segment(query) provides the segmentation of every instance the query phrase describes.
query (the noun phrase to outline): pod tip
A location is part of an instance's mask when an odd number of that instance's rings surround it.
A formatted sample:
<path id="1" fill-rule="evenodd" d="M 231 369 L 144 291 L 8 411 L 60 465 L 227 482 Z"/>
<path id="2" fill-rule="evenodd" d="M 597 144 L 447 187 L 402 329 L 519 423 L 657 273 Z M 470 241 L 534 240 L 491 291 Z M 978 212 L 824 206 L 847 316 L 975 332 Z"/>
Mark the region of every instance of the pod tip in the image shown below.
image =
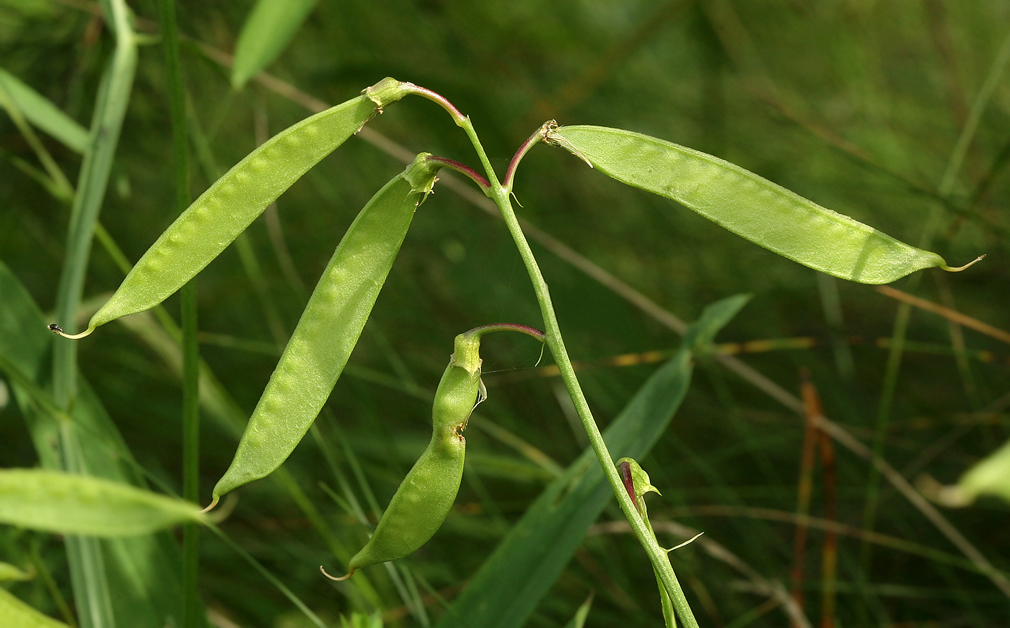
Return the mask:
<path id="1" fill-rule="evenodd" d="M 52 323 L 46 327 L 51 331 L 65 338 L 74 340 L 83 338 L 91 334 L 94 330 L 94 328 L 89 326 L 86 330 L 77 334 L 67 334 L 59 325 Z"/>
<path id="2" fill-rule="evenodd" d="M 214 509 L 217 505 L 219 501 L 219 496 L 214 496 L 211 503 L 206 507 L 199 512 L 203 514 L 207 513 Z"/>
<path id="3" fill-rule="evenodd" d="M 962 266 L 958 267 L 951 267 L 944 265 L 941 266 L 942 269 L 949 272 L 959 272 L 965 270 L 985 258 L 987 256 L 984 254 L 978 257 L 974 260 Z"/>
<path id="4" fill-rule="evenodd" d="M 323 575 L 329 579 L 333 581 L 344 581 L 351 577 L 356 570 L 352 569 L 345 575 L 340 577 L 336 577 L 329 575 L 321 565 L 320 570 Z"/>

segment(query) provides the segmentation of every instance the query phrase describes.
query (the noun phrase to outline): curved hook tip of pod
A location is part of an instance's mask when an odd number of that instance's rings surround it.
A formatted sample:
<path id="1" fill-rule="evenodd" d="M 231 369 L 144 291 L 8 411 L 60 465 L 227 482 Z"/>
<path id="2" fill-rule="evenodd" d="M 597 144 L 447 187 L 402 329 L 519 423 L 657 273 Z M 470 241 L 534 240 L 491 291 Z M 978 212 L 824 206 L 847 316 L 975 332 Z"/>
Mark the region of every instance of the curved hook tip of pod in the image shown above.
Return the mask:
<path id="1" fill-rule="evenodd" d="M 83 338 L 91 334 L 95 328 L 89 327 L 84 331 L 77 334 L 67 334 L 60 326 L 55 323 L 51 323 L 46 327 L 51 331 L 56 334 L 68 339 L 75 340 Z"/>
<path id="2" fill-rule="evenodd" d="M 949 272 L 960 272 L 972 266 L 980 261 L 986 257 L 986 253 L 978 257 L 974 260 L 962 266 L 958 267 L 951 267 L 944 265 L 941 266 L 942 269 Z"/>
<path id="3" fill-rule="evenodd" d="M 326 572 L 322 565 L 319 568 L 322 574 L 330 580 L 339 582 L 344 581 L 350 578 L 356 570 L 352 568 L 346 575 L 340 577 L 336 577 L 332 576 Z"/>
<path id="4" fill-rule="evenodd" d="M 219 501 L 219 497 L 215 496 L 210 504 L 199 512 L 203 514 L 208 513 L 216 507 Z"/>

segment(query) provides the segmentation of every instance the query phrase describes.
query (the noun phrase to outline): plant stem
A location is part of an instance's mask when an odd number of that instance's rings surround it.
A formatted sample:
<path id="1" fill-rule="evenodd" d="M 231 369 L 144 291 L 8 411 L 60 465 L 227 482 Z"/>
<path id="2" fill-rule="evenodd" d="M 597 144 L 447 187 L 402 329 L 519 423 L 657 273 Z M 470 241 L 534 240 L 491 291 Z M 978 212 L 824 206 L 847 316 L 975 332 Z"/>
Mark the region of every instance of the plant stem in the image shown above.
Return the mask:
<path id="1" fill-rule="evenodd" d="M 433 155 L 429 155 L 425 160 L 435 162 L 462 174 L 470 179 L 481 188 L 485 195 L 490 196 L 490 188 L 489 184 L 485 178 L 477 172 L 468 166 L 457 161 L 450 159 Z"/>
<path id="2" fill-rule="evenodd" d="M 70 213 L 66 255 L 57 292 L 55 310 L 57 320 L 73 323 L 81 299 L 95 226 L 102 206 L 121 129 L 132 89 L 137 60 L 135 36 L 128 19 L 128 9 L 124 0 L 112 0 L 103 5 L 105 20 L 115 34 L 115 49 L 101 80 L 91 124 L 89 147 L 84 156 Z M 82 628 L 116 627 L 116 617 L 106 570 L 102 542 L 94 537 L 69 534 L 66 538 L 68 563 L 76 608 Z M 53 396 L 60 411 L 71 412 L 77 393 L 77 348 L 75 342 L 60 341 L 53 345 Z M 85 475 L 91 473 L 82 459 L 81 444 L 77 437 L 77 423 L 62 421 L 58 432 L 59 466 L 67 472 Z"/>
<path id="3" fill-rule="evenodd" d="M 491 196 L 498 207 L 528 271 L 543 317 L 547 342 L 595 453 L 618 501 L 637 538 L 645 549 L 653 566 L 663 583 L 681 620 L 690 628 L 698 626 L 666 554 L 649 531 L 633 504 L 625 488 L 586 400 L 565 347 L 547 285 L 521 228 L 510 202 L 510 191 L 500 184 L 468 116 L 456 123 L 463 127 L 475 148 L 484 167 L 491 187 Z"/>
<path id="4" fill-rule="evenodd" d="M 199 428 L 200 424 L 199 387 L 198 313 L 195 280 L 190 280 L 181 289 L 182 313 L 183 386 L 182 437 L 183 497 L 192 502 L 199 502 Z M 165 58 L 172 137 L 174 170 L 174 210 L 179 215 L 189 206 L 189 146 L 186 117 L 185 94 L 179 51 L 178 34 L 175 11 L 175 0 L 158 0 Z M 183 529 L 183 625 L 187 628 L 201 628 L 206 624 L 199 592 L 199 525 L 189 522 Z"/>
<path id="5" fill-rule="evenodd" d="M 527 152 L 536 144 L 543 140 L 551 129 L 557 127 L 557 123 L 553 120 L 546 122 L 523 143 L 514 155 L 507 169 L 503 185 L 507 193 L 511 194 L 513 188 L 515 172 L 520 162 Z"/>
<path id="6" fill-rule="evenodd" d="M 195 283 L 192 279 L 182 288 L 183 399 L 183 497 L 191 502 L 199 503 L 199 435 L 200 419 L 199 396 L 199 375 L 200 359 L 197 340 L 198 332 L 198 315 Z M 194 523 L 187 523 L 183 529 L 183 588 L 184 625 L 188 628 L 201 628 L 206 624 L 199 591 L 199 547 L 200 527 Z"/>
<path id="7" fill-rule="evenodd" d="M 115 32 L 116 44 L 114 53 L 100 85 L 90 131 L 90 146 L 84 157 L 72 206 L 68 230 L 67 250 L 56 298 L 55 319 L 69 326 L 73 323 L 82 295 L 94 229 L 103 201 L 121 128 L 132 89 L 137 60 L 135 37 L 127 17 L 128 10 L 124 1 L 118 0 L 105 5 L 110 14 L 105 15 L 105 19 Z M 73 342 L 57 342 L 54 346 L 53 371 L 53 390 L 57 403 L 65 409 L 70 407 L 76 395 L 77 344 Z"/>
<path id="8" fill-rule="evenodd" d="M 487 333 L 503 331 L 511 331 L 525 334 L 538 340 L 541 342 L 545 342 L 545 334 L 539 330 L 525 325 L 514 324 L 510 323 L 502 323 L 498 324 L 490 324 L 481 326 L 465 332 L 465 335 L 480 337 Z"/>

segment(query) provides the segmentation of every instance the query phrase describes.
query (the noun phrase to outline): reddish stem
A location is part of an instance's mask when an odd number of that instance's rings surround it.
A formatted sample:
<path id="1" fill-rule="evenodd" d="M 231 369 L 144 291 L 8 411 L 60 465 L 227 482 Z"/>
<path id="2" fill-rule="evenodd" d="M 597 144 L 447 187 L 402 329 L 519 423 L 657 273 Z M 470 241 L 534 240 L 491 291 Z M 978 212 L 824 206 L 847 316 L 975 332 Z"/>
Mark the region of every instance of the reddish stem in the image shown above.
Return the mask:
<path id="1" fill-rule="evenodd" d="M 506 191 L 511 192 L 512 188 L 515 171 L 519 163 L 528 151 L 537 143 L 545 139 L 549 132 L 557 128 L 557 124 L 555 120 L 551 120 L 546 122 L 523 143 L 516 152 L 509 165 L 504 179 L 503 186 Z"/>
<path id="2" fill-rule="evenodd" d="M 469 178 L 482 189 L 486 196 L 490 196 L 490 184 L 482 175 L 472 168 L 455 160 L 433 155 L 429 155 L 426 160 L 438 163 L 445 167 L 452 169 Z"/>
<path id="3" fill-rule="evenodd" d="M 408 93 L 418 95 L 430 100 L 440 105 L 451 115 L 458 126 L 462 126 L 466 117 L 447 99 L 439 94 L 429 89 L 410 83 L 404 83 L 400 86 Z"/>
<path id="4" fill-rule="evenodd" d="M 545 342 L 545 333 L 532 327 L 524 325 L 507 323 L 501 323 L 497 324 L 491 324 L 477 327 L 466 332 L 464 335 L 480 337 L 487 333 L 502 331 L 513 331 L 526 334 L 542 342 Z"/>

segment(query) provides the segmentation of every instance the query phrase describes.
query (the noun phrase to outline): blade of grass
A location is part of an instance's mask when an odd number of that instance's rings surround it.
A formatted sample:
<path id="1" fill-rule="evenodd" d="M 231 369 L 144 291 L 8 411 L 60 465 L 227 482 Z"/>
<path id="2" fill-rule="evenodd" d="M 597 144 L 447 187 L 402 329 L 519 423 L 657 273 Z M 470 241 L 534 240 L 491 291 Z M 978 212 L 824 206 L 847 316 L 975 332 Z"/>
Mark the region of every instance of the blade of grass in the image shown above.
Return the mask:
<path id="1" fill-rule="evenodd" d="M 132 87 L 137 61 L 136 41 L 128 20 L 128 10 L 124 0 L 110 0 L 104 6 L 106 23 L 113 29 L 116 42 L 114 51 L 99 88 L 90 131 L 90 148 L 85 154 L 70 215 L 66 254 L 56 297 L 56 318 L 72 321 L 81 299 L 94 228 L 102 203 Z M 83 628 L 116 628 L 116 610 L 113 604 L 112 585 L 100 542 L 93 538 L 70 535 L 67 539 L 68 557 L 76 605 Z M 53 389 L 56 403 L 63 408 L 77 407 L 77 348 L 74 342 L 55 343 L 53 363 Z M 55 465 L 66 471 L 89 474 L 95 471 L 82 462 L 90 452 L 81 451 L 82 443 L 73 427 L 62 424 L 57 436 L 61 453 Z"/>
<path id="2" fill-rule="evenodd" d="M 320 628 L 327 628 L 326 624 L 296 595 L 277 577 L 243 548 L 229 537 L 216 526 L 210 525 L 209 529 L 234 551 L 246 561 L 301 611 L 304 616 L 314 625 Z"/>
<path id="3" fill-rule="evenodd" d="M 256 75 L 276 59 L 290 42 L 316 4 L 316 0 L 259 0 L 248 16 L 243 26 L 236 45 L 235 60 L 232 70 L 231 82 L 234 89 L 241 89 L 249 79 Z"/>
<path id="4" fill-rule="evenodd" d="M 0 68 L 0 88 L 6 91 L 17 110 L 21 112 L 27 121 L 76 153 L 85 153 L 89 144 L 89 135 L 88 130 L 43 96 L 8 72 Z"/>
<path id="5" fill-rule="evenodd" d="M 63 619 L 71 628 L 77 628 L 77 623 L 70 608 L 52 576 L 51 571 L 39 553 L 38 547 L 38 543 L 33 543 L 30 550 L 33 565 L 37 571 L 55 605 Z"/>
<path id="6" fill-rule="evenodd" d="M 16 597 L 5 589 L 0 588 L 0 625 L 21 628 L 69 628 L 68 625 L 44 615 Z"/>
<path id="7" fill-rule="evenodd" d="M 127 7 L 124 0 L 110 0 L 107 7 L 112 13 L 105 16 L 107 22 L 114 30 L 116 42 L 115 49 L 99 88 L 91 129 L 91 145 L 84 157 L 69 222 L 66 256 L 57 293 L 55 318 L 59 320 L 73 320 L 83 292 L 84 281 L 94 229 L 102 204 L 132 87 L 137 61 L 135 35 L 129 24 Z M 56 400 L 62 405 L 68 406 L 75 396 L 76 342 L 55 343 L 53 382 Z"/>
<path id="8" fill-rule="evenodd" d="M 585 624 L 593 602 L 595 594 L 594 592 L 590 592 L 586 599 L 579 607 L 576 613 L 565 627 L 566 628 L 583 628 Z"/>
<path id="9" fill-rule="evenodd" d="M 43 165 L 49 180 L 46 184 L 47 188 L 51 189 L 55 197 L 63 201 L 69 202 L 73 197 L 74 192 L 71 184 L 43 144 L 36 135 L 25 119 L 24 110 L 20 108 L 24 104 L 16 102 L 8 87 L 8 83 L 3 80 L 4 76 L 0 73 L 0 105 L 6 110 L 26 141 L 30 145 L 39 161 Z"/>

